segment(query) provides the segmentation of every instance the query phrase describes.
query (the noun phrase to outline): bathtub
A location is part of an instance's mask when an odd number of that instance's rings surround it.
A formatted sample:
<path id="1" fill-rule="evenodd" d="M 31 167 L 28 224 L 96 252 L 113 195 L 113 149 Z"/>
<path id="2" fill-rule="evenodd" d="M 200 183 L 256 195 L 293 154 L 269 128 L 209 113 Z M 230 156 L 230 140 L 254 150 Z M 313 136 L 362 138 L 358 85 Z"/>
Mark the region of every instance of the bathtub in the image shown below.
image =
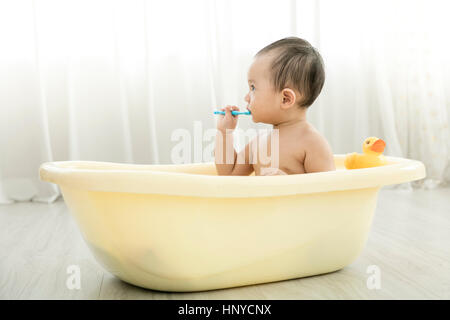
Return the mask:
<path id="1" fill-rule="evenodd" d="M 97 261 L 108 271 L 124 281 L 142 287 L 160 291 L 183 292 L 210 290 L 270 282 L 328 273 L 341 269 L 353 262 L 361 252 L 367 239 L 375 209 L 379 190 L 383 186 L 425 178 L 425 168 L 421 162 L 404 158 L 386 157 L 389 164 L 383 167 L 349 170 L 344 169 L 344 155 L 334 155 L 337 171 L 306 174 L 275 176 L 233 176 L 217 176 L 214 162 L 176 165 L 144 165 L 86 161 L 64 161 L 43 163 L 39 170 L 40 179 L 59 185 L 64 199 L 79 228 L 84 239 Z"/>

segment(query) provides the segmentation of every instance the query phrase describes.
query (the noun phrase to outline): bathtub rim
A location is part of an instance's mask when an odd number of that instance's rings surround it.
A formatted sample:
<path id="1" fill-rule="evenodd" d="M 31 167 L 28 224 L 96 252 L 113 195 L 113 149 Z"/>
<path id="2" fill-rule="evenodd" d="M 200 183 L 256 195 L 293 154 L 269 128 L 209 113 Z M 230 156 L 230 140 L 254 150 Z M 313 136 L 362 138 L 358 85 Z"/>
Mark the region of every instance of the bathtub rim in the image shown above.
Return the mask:
<path id="1" fill-rule="evenodd" d="M 148 165 L 93 161 L 59 161 L 43 163 L 39 169 L 39 178 L 43 181 L 54 183 L 64 187 L 93 191 L 155 194 L 204 197 L 236 197 L 240 198 L 278 196 L 315 193 L 379 187 L 422 179 L 426 176 L 425 168 L 422 162 L 404 158 L 385 156 L 389 164 L 384 166 L 370 168 L 347 170 L 341 170 L 313 173 L 276 176 L 221 176 L 193 173 L 164 171 L 164 168 L 183 168 L 187 170 L 210 170 L 215 166 L 214 162 L 196 163 L 188 164 Z M 336 168 L 342 168 L 346 154 L 334 154 Z M 80 165 L 90 165 L 97 168 L 79 168 Z"/>

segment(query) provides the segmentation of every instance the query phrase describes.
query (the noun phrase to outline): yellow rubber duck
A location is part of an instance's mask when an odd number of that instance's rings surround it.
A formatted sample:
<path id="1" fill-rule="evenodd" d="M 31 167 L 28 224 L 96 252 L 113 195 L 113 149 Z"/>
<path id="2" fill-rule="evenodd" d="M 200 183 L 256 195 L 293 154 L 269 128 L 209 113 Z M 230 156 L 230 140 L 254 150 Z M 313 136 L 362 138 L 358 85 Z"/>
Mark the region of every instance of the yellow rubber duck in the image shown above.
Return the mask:
<path id="1" fill-rule="evenodd" d="M 347 154 L 344 162 L 346 169 L 353 169 L 366 168 L 380 166 L 388 164 L 386 160 L 382 154 L 385 148 L 386 144 L 383 140 L 376 137 L 368 137 L 364 142 L 362 147 L 364 154 L 360 154 L 356 153 Z"/>

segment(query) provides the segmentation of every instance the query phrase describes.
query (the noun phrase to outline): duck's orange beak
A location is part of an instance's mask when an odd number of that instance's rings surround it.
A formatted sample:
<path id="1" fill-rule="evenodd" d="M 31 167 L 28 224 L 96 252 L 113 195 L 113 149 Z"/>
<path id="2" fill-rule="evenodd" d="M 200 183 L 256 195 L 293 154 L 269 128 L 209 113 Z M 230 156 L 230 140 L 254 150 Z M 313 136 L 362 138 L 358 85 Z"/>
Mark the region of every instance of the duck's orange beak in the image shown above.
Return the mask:
<path id="1" fill-rule="evenodd" d="M 380 153 L 383 152 L 386 145 L 386 144 L 382 139 L 378 139 L 370 148 L 370 150 Z"/>

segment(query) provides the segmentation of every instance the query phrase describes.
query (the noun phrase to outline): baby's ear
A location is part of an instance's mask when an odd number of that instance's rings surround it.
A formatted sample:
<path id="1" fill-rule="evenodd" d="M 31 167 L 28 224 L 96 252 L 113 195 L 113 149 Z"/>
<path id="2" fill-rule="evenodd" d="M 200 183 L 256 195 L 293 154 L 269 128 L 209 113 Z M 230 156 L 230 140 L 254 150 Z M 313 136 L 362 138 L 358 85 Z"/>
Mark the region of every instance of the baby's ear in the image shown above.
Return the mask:
<path id="1" fill-rule="evenodd" d="M 298 101 L 299 97 L 297 97 L 297 95 L 293 90 L 289 88 L 286 88 L 282 90 L 281 94 L 282 102 L 282 106 L 287 108 L 293 105 Z"/>

